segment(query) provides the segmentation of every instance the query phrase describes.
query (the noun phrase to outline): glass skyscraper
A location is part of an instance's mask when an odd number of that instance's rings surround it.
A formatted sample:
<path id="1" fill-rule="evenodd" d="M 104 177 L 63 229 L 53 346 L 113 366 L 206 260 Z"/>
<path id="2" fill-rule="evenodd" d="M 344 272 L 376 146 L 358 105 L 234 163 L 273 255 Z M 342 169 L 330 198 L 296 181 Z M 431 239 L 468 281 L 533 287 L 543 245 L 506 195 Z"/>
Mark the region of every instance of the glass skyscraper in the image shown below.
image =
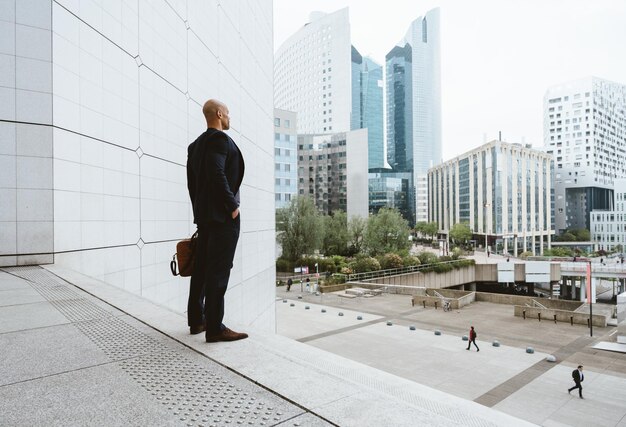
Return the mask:
<path id="1" fill-rule="evenodd" d="M 363 57 L 353 45 L 351 58 L 352 64 L 352 101 L 351 130 L 368 128 L 368 169 L 381 168 L 385 167 L 383 131 L 383 107 L 382 66 L 368 57 Z"/>
<path id="2" fill-rule="evenodd" d="M 439 8 L 436 8 L 413 21 L 405 36 L 386 56 L 387 120 L 388 161 L 394 171 L 403 172 L 410 171 L 413 175 L 412 191 L 415 197 L 411 209 L 414 213 L 416 221 L 428 221 L 428 203 L 427 180 L 428 169 L 441 162 L 441 99 L 440 64 Z"/>

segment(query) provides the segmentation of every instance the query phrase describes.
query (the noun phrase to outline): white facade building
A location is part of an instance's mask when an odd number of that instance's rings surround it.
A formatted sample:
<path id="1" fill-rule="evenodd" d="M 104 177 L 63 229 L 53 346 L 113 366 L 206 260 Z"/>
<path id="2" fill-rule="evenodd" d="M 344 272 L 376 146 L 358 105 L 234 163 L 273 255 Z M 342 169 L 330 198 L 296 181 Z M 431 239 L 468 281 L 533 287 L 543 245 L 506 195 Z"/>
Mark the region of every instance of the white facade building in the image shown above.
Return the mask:
<path id="1" fill-rule="evenodd" d="M 428 194 L 427 183 L 428 169 L 440 163 L 442 159 L 441 136 L 441 82 L 440 59 L 440 12 L 438 7 L 413 21 L 403 39 L 386 56 L 387 106 L 387 139 L 389 164 L 398 172 L 412 171 L 415 196 L 409 198 L 415 202 L 414 212 L 416 222 L 426 221 L 428 217 Z"/>
<path id="2" fill-rule="evenodd" d="M 298 193 L 297 184 L 297 114 L 286 110 L 274 109 L 274 158 L 275 166 L 274 170 L 275 188 L 275 206 L 277 209 L 287 206 Z"/>
<path id="3" fill-rule="evenodd" d="M 1 266 L 53 263 L 71 268 L 183 313 L 186 308 L 189 280 L 172 276 L 167 270 L 177 241 L 194 232 L 185 171 L 187 147 L 206 127 L 200 106 L 209 98 L 221 99 L 231 108 L 231 134 L 246 159 L 246 173 L 241 191 L 242 230 L 226 299 L 226 321 L 274 331 L 274 276 L 273 83 L 272 1 L 264 0 L 245 3 L 232 1 L 62 1 L 2 2 L 0 17 L 0 260 Z"/>
<path id="4" fill-rule="evenodd" d="M 626 177 L 626 86 L 594 77 L 589 77 L 549 88 L 544 98 L 544 146 L 553 154 L 555 163 L 555 225 L 558 232 L 568 229 L 585 228 L 589 229 L 590 223 L 589 216 L 593 209 L 612 209 L 612 190 L 614 179 Z"/>
<path id="5" fill-rule="evenodd" d="M 527 251 L 542 253 L 544 246 L 550 247 L 553 233 L 551 212 L 552 166 L 552 156 L 540 150 L 500 141 L 492 141 L 429 170 L 428 179 L 429 207 L 429 221 L 436 221 L 442 234 L 448 234 L 455 223 L 468 223 L 478 246 L 485 244 L 493 250 L 511 252 L 517 257 L 518 252 Z"/>
<path id="6" fill-rule="evenodd" d="M 590 216 L 591 226 L 590 230 L 591 234 L 591 240 L 596 244 L 598 249 L 609 251 L 619 250 L 620 252 L 624 252 L 626 248 L 626 179 L 616 179 L 614 182 L 613 203 L 614 209 L 610 210 L 596 210 L 592 211 Z"/>
<path id="7" fill-rule="evenodd" d="M 275 107 L 286 110 L 298 112 L 298 134 L 315 134 L 350 131 L 351 119 L 352 88 L 351 83 L 351 53 L 350 28 L 348 8 L 344 8 L 329 14 L 318 12 L 311 13 L 310 21 L 280 46 L 275 55 L 274 79 L 275 83 Z"/>

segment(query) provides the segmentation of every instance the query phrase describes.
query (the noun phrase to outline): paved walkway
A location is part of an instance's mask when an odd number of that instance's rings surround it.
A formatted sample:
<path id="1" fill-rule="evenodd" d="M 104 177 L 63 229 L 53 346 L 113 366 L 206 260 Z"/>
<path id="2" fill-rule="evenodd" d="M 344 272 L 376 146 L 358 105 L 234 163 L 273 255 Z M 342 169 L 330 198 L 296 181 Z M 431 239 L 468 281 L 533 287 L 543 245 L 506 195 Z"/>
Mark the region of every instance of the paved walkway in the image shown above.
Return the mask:
<path id="1" fill-rule="evenodd" d="M 527 426 L 527 422 L 485 407 L 271 333 L 246 328 L 251 338 L 239 342 L 206 344 L 202 336 L 190 336 L 183 316 L 155 305 L 139 297 L 68 270 L 53 266 L 0 268 L 0 402 L 0 425 L 64 426 L 68 425 L 119 426 L 135 425 L 210 426 L 248 425 L 271 426 L 415 426 Z"/>
<path id="2" fill-rule="evenodd" d="M 318 425 L 331 424 L 282 398 L 116 309 L 71 286 L 47 271 L 36 267 L 4 269 L 0 276 L 0 344 L 2 363 L 0 370 L 0 425 L 220 425 L 225 423 L 255 425 L 277 425 L 288 421 L 293 423 L 303 416 Z"/>
<path id="3" fill-rule="evenodd" d="M 317 296 L 313 294 L 286 293 L 282 287 L 278 290 L 277 313 L 278 332 L 308 344 L 414 381 L 542 425 L 626 426 L 626 354 L 593 349 L 595 341 L 615 341 L 615 328 L 594 328 L 594 337 L 590 338 L 587 326 L 529 320 L 515 317 L 511 306 L 479 302 L 452 312 L 411 306 L 409 296 L 387 294 L 379 297 L 348 299 L 329 294 Z M 585 400 L 579 401 L 577 396 L 569 395 L 566 390 L 572 386 L 570 371 L 579 364 L 585 365 Z M 480 353 L 466 351 L 461 336 L 467 334 L 468 325 L 475 325 L 479 334 Z M 547 354 L 556 355 L 557 363 L 544 361 Z M 524 353 L 527 346 L 535 347 L 534 356 Z M 492 347 L 490 342 L 495 339 L 501 341 L 501 347 Z M 342 312 L 349 320 L 339 320 L 338 312 Z M 440 337 L 433 334 L 435 329 L 444 332 Z M 416 326 L 415 332 L 407 326 Z"/>

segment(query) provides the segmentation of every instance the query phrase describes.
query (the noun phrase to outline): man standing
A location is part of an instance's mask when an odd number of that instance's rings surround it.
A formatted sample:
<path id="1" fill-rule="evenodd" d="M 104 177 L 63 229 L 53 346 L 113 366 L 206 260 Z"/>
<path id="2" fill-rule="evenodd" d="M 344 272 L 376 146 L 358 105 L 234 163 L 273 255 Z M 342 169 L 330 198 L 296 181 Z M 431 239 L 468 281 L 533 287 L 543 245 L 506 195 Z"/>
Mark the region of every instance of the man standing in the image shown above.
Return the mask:
<path id="1" fill-rule="evenodd" d="M 471 328 L 469 332 L 469 340 L 467 350 L 470 350 L 471 344 L 473 343 L 477 350 L 478 352 L 479 350 L 479 348 L 476 343 L 475 340 L 477 336 L 477 335 L 473 326 L 471 326 Z"/>
<path id="2" fill-rule="evenodd" d="M 227 106 L 216 100 L 209 100 L 202 106 L 208 129 L 188 146 L 187 183 L 193 209 L 194 221 L 198 227 L 198 234 L 188 304 L 188 323 L 191 335 L 205 331 L 206 342 L 233 341 L 246 338 L 248 334 L 235 332 L 224 326 L 222 322 L 224 315 L 224 297 L 227 287 L 240 231 L 239 192 L 244 173 L 244 163 L 242 155 L 236 144 L 224 131 L 229 129 L 230 118 Z"/>
<path id="3" fill-rule="evenodd" d="M 583 367 L 584 366 L 580 365 L 572 372 L 572 377 L 575 383 L 575 386 L 568 389 L 568 393 L 572 394 L 571 393 L 571 391 L 578 388 L 579 390 L 579 397 L 584 400 L 582 393 L 582 389 L 583 389 L 581 384 L 584 380 Z"/>

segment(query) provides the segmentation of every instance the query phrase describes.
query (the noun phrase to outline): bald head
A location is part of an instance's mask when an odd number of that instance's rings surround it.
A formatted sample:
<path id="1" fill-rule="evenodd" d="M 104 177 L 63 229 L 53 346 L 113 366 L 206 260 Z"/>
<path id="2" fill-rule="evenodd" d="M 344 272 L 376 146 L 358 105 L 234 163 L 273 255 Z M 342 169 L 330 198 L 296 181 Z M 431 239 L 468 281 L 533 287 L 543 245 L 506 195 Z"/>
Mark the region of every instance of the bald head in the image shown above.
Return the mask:
<path id="1" fill-rule="evenodd" d="M 215 99 L 209 99 L 203 106 L 203 113 L 207 123 L 207 127 L 222 130 L 228 130 L 230 126 L 229 110 L 225 104 Z"/>

